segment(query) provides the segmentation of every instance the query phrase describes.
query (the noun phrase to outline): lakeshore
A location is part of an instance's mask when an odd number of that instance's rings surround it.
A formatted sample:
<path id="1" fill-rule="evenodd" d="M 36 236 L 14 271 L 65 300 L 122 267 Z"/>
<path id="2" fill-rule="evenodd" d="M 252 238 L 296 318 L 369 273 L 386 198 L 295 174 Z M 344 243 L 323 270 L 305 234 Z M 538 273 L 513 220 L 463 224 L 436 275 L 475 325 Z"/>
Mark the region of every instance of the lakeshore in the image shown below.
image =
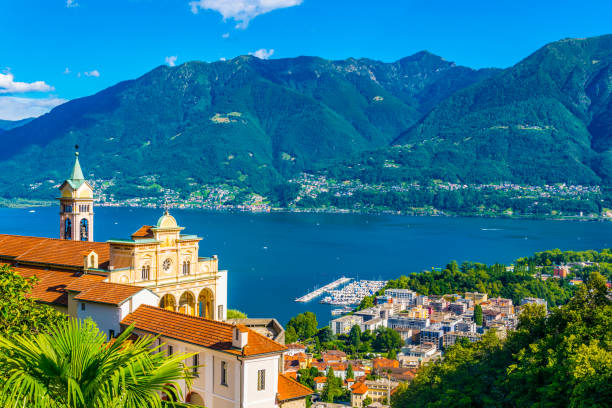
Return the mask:
<path id="1" fill-rule="evenodd" d="M 227 213 L 248 213 L 257 214 L 261 213 L 318 214 L 347 214 L 358 215 L 422 217 L 446 217 L 498 219 L 567 221 L 592 221 L 603 222 L 612 221 L 612 214 L 607 213 L 598 215 L 570 215 L 566 216 L 552 215 L 536 215 L 477 213 L 456 214 L 451 212 L 432 209 L 431 211 L 403 211 L 360 209 L 326 208 L 299 208 L 260 206 L 251 207 L 238 205 L 197 206 L 174 203 L 171 207 L 176 209 L 193 211 Z M 29 199 L 1 199 L 0 208 L 15 209 L 37 207 L 52 207 L 58 204 L 53 201 Z M 164 202 L 144 204 L 137 204 L 129 201 L 113 202 L 96 202 L 96 207 L 117 208 L 155 209 L 164 209 Z"/>
<path id="2" fill-rule="evenodd" d="M 195 234 L 203 238 L 200 243 L 201 253 L 220 255 L 220 268 L 229 270 L 228 307 L 244 311 L 251 317 L 276 317 L 282 325 L 297 314 L 308 310 L 317 314 L 320 324 L 328 324 L 334 306 L 322 304 L 315 300 L 304 304 L 293 301 L 317 285 L 331 282 L 342 275 L 360 280 L 385 280 L 436 267 L 444 267 L 450 260 L 511 263 L 517 258 L 539 251 L 556 248 L 571 250 L 601 249 L 612 246 L 612 224 L 574 221 L 523 220 L 492 218 L 440 217 L 420 217 L 363 214 L 218 212 L 174 209 L 172 213 L 182 225 L 190 225 L 184 233 Z M 0 232 L 13 234 L 54 237 L 58 236 L 57 207 L 37 207 L 16 209 L 0 208 Z M 144 223 L 161 215 L 160 209 L 97 207 L 96 212 L 95 240 L 102 241 L 126 235 L 126 231 L 135 231 Z"/>

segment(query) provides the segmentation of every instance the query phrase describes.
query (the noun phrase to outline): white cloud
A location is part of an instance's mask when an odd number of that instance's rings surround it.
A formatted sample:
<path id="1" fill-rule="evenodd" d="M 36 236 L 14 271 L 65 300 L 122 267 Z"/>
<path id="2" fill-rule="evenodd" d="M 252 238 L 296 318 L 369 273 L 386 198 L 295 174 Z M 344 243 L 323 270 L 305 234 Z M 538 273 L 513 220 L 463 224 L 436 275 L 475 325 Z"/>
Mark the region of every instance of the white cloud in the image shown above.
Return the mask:
<path id="1" fill-rule="evenodd" d="M 257 16 L 278 9 L 296 6 L 301 4 L 304 0 L 196 0 L 189 3 L 192 13 L 197 14 L 200 9 L 205 10 L 213 10 L 218 12 L 222 15 L 224 20 L 231 19 L 237 22 L 236 28 L 246 29 L 251 20 Z"/>
<path id="2" fill-rule="evenodd" d="M 21 82 L 14 82 L 14 75 L 9 72 L 5 74 L 0 74 L 0 94 L 13 93 L 38 92 L 46 92 L 54 90 L 54 88 L 43 81 L 36 81 L 31 83 Z"/>
<path id="3" fill-rule="evenodd" d="M 91 70 L 93 71 L 85 72 L 84 73 L 85 76 L 96 77 L 100 77 L 100 74 L 98 70 Z"/>
<path id="4" fill-rule="evenodd" d="M 165 56 L 165 61 L 170 67 L 174 67 L 176 64 L 177 56 L 167 56 L 166 58 Z"/>
<path id="5" fill-rule="evenodd" d="M 226 58 L 225 57 L 221 57 L 220 60 L 221 61 L 226 61 Z"/>
<path id="6" fill-rule="evenodd" d="M 263 48 L 253 52 L 249 52 L 249 55 L 251 55 L 261 59 L 269 59 L 274 53 L 274 49 L 271 49 L 267 50 Z"/>
<path id="7" fill-rule="evenodd" d="M 79 5 L 76 0 L 66 0 L 66 7 L 69 8 L 78 7 Z"/>
<path id="8" fill-rule="evenodd" d="M 69 68 L 67 67 L 66 67 L 63 73 L 66 74 L 70 74 L 71 72 Z"/>
<path id="9" fill-rule="evenodd" d="M 49 111 L 56 106 L 57 106 L 68 101 L 65 99 L 53 97 L 45 98 L 30 98 L 7 96 L 0 96 L 0 119 L 11 120 L 17 120 L 32 117 L 37 117 Z"/>
<path id="10" fill-rule="evenodd" d="M 231 33 L 224 33 L 223 35 L 222 33 L 222 38 L 225 38 L 223 39 L 229 38 L 230 34 Z"/>

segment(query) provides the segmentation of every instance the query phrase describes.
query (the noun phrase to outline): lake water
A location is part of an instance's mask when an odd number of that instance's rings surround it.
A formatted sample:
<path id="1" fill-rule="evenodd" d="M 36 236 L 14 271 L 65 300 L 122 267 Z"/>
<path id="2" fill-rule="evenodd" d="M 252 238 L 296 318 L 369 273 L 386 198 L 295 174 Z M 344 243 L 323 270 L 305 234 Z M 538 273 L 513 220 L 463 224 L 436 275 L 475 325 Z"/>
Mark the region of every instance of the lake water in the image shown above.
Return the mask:
<path id="1" fill-rule="evenodd" d="M 219 255 L 221 269 L 229 270 L 228 294 L 230 307 L 245 311 L 251 317 L 275 317 L 284 325 L 292 315 L 308 310 L 317 313 L 320 324 L 328 324 L 331 306 L 318 304 L 318 299 L 306 304 L 297 303 L 293 300 L 314 288 L 328 283 L 343 275 L 363 279 L 392 279 L 408 273 L 446 265 L 450 260 L 507 263 L 537 251 L 558 248 L 565 250 L 601 249 L 612 245 L 612 223 L 468 218 L 414 217 L 381 215 L 272 213 L 268 214 L 206 212 L 189 210 L 172 210 L 173 214 L 186 233 L 196 234 L 203 238 L 200 244 L 200 256 Z M 96 208 L 94 231 L 96 241 L 102 241 L 112 238 L 127 238 L 143 224 L 155 224 L 162 210 L 119 208 Z M 57 237 L 59 232 L 58 207 L 32 209 L 0 209 L 0 233 Z"/>

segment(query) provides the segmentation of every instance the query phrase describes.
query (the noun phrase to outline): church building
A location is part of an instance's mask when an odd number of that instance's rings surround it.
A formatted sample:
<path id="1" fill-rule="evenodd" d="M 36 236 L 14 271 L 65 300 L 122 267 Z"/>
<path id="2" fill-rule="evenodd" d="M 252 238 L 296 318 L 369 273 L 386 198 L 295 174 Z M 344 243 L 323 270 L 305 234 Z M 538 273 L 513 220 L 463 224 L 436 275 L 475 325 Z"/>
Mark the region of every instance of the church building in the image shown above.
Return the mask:
<path id="1" fill-rule="evenodd" d="M 71 175 L 60 187 L 60 224 L 59 239 L 0 234 L 0 265 L 7 265 L 24 277 L 36 276 L 38 280 L 29 296 L 75 318 L 91 318 L 110 339 L 128 326 L 134 324 L 136 336 L 158 335 L 168 354 L 185 351 L 197 353 L 187 365 L 197 367 L 197 376 L 189 389 L 185 383 L 181 384 L 186 403 L 211 408 L 233 408 L 304 407 L 312 391 L 283 374 L 283 353 L 288 349 L 270 337 L 244 325 L 225 322 L 227 313 L 227 270 L 219 270 L 217 256 L 203 257 L 199 256 L 199 236 L 182 233 L 184 229 L 166 209 L 154 225 L 144 225 L 125 239 L 112 239 L 105 242 L 94 242 L 94 191 L 83 175 L 77 151 Z"/>

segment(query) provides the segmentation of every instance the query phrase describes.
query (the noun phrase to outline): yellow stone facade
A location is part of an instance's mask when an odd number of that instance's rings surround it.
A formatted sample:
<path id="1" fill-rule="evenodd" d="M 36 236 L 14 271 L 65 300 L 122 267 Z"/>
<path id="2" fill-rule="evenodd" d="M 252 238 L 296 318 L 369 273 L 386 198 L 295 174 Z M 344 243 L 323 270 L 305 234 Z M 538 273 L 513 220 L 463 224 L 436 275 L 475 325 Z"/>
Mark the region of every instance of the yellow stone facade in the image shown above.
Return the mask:
<path id="1" fill-rule="evenodd" d="M 158 221 L 156 226 L 144 226 L 132 236 L 131 240 L 110 240 L 110 282 L 142 286 L 151 290 L 161 298 L 160 307 L 217 320 L 224 320 L 226 315 L 226 299 L 227 271 L 219 271 L 217 257 L 199 258 L 199 236 L 180 234 L 183 229 L 167 211 Z"/>

